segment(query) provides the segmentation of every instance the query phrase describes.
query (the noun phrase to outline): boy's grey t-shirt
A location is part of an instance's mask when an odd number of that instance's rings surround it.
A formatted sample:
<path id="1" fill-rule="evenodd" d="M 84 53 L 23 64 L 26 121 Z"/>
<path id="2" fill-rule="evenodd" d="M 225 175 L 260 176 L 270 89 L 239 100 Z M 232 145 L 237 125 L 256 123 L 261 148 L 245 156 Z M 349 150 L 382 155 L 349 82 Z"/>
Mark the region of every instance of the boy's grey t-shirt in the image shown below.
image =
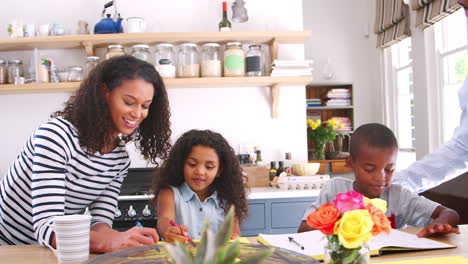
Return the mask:
<path id="1" fill-rule="evenodd" d="M 408 226 L 418 227 L 422 227 L 426 226 L 432 222 L 431 216 L 439 204 L 424 197 L 420 196 L 401 186 L 396 184 L 393 184 L 381 194 L 380 199 L 387 200 L 387 208 L 386 217 L 393 215 L 395 216 L 395 223 L 397 228 L 404 228 Z M 353 180 L 345 178 L 337 177 L 331 180 L 321 191 L 318 198 L 306 211 L 303 218 L 304 221 L 309 214 L 313 212 L 325 203 L 332 203 L 335 199 L 335 195 L 353 190 Z"/>

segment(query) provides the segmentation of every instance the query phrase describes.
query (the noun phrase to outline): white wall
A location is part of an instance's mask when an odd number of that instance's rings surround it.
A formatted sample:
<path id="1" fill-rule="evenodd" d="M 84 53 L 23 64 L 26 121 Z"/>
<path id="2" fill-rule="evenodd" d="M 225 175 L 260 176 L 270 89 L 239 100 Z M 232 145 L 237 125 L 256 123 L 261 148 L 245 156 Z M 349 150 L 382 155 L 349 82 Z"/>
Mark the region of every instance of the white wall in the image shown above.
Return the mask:
<path id="1" fill-rule="evenodd" d="M 355 125 L 358 126 L 364 123 L 375 122 L 383 122 L 382 91 L 380 81 L 379 52 L 376 46 L 376 38 L 373 32 L 375 7 L 375 0 L 355 0 L 351 1 L 343 0 L 330 1 L 316 0 L 303 0 L 304 16 L 304 29 L 312 31 L 312 38 L 305 43 L 305 54 L 307 59 L 315 59 L 315 75 L 317 80 L 323 80 L 322 74 L 323 66 L 330 57 L 335 74 L 335 78 L 331 81 L 353 83 L 355 111 Z"/>
<path id="2" fill-rule="evenodd" d="M 269 88 L 173 89 L 168 90 L 172 115 L 173 140 L 190 128 L 212 129 L 222 133 L 236 149 L 239 143 L 261 146 L 265 161 L 283 159 L 285 151 L 291 151 L 295 160 L 307 160 L 305 120 L 304 87 L 283 87 L 280 91 L 279 115 L 277 120 L 270 119 L 270 109 Z M 39 124 L 46 121 L 52 112 L 61 108 L 63 102 L 71 95 L 65 92 L 54 94 L 36 94 L 0 95 L 0 119 L 2 123 L 0 131 L 1 144 L 0 159 L 0 175 L 4 174 L 22 147 L 27 138 Z M 148 0 L 131 1 L 121 0 L 119 4 L 119 10 L 123 17 L 142 16 L 149 22 L 149 31 L 217 31 L 217 25 L 221 18 L 221 0 L 180 0 L 176 1 Z M 84 19 L 92 25 L 99 20 L 102 7 L 107 0 L 58 1 L 50 0 L 27 1 L 23 0 L 2 0 L 2 7 L 0 11 L 0 37 L 6 37 L 5 27 L 13 18 L 22 18 L 24 23 L 62 23 L 69 32 L 75 32 L 78 19 Z M 245 1 L 249 14 L 249 22 L 242 24 L 233 24 L 233 30 L 303 30 L 302 0 L 277 1 L 261 0 Z M 52 56 L 60 67 L 83 63 L 85 59 L 84 50 L 56 50 L 54 51 L 41 51 Z M 293 58 L 302 59 L 304 54 L 302 45 L 285 45 L 280 47 L 280 58 Z M 32 52 L 0 52 L 0 59 L 22 58 L 27 70 Z M 146 166 L 146 162 L 131 149 L 132 167 Z M 321 39 L 317 33 L 313 33 L 312 37 L 317 43 Z M 324 53 L 333 53 L 332 49 L 320 51 Z M 362 82 L 357 82 L 355 86 L 360 88 Z M 333 14 L 336 10 L 327 10 Z"/>

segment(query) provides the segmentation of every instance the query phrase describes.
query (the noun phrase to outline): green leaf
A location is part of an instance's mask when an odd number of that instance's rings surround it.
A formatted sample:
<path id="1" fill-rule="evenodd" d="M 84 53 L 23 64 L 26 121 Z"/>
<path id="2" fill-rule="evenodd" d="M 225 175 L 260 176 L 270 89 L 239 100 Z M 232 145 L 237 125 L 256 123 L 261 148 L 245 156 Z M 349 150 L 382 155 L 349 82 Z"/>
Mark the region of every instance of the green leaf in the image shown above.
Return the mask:
<path id="1" fill-rule="evenodd" d="M 220 226 L 216 235 L 215 242 L 215 247 L 218 248 L 226 244 L 230 239 L 232 232 L 233 223 L 234 219 L 234 207 L 231 207 L 228 212 L 223 222 Z"/>
<path id="2" fill-rule="evenodd" d="M 270 248 L 266 250 L 250 256 L 241 260 L 236 264 L 256 264 L 260 263 L 267 258 L 274 252 L 274 248 Z"/>
<path id="3" fill-rule="evenodd" d="M 240 242 L 238 239 L 228 245 L 226 249 L 226 254 L 224 259 L 225 263 L 233 263 L 240 254 Z"/>
<path id="4" fill-rule="evenodd" d="M 203 232 L 202 233 L 201 239 L 197 247 L 197 253 L 195 259 L 195 264 L 205 264 L 202 262 L 204 262 L 208 246 L 208 233 L 209 225 L 208 221 L 205 221 L 204 228 Z"/>

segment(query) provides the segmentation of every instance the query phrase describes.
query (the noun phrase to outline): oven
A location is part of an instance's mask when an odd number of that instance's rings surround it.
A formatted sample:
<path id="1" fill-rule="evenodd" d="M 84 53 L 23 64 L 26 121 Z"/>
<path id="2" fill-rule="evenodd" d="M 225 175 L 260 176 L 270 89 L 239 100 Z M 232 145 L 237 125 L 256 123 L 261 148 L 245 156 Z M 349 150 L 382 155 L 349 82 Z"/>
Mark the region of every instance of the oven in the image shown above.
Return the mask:
<path id="1" fill-rule="evenodd" d="M 157 216 L 154 205 L 152 203 L 153 196 L 149 191 L 152 180 L 152 178 L 155 168 L 130 168 L 126 177 L 121 187 L 121 192 L 118 198 L 118 205 L 114 219 L 113 228 L 119 231 L 124 231 L 134 227 L 138 220 L 144 227 L 156 227 L 156 220 Z"/>

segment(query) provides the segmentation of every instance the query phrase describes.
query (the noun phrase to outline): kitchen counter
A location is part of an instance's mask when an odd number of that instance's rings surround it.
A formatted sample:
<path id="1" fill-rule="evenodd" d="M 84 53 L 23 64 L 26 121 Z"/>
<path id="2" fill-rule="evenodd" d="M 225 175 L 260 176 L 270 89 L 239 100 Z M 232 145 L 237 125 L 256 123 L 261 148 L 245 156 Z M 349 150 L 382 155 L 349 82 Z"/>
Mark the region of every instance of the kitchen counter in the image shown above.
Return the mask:
<path id="1" fill-rule="evenodd" d="M 317 189 L 287 190 L 270 187 L 254 187 L 250 188 L 250 192 L 247 192 L 247 199 L 265 199 L 286 198 L 290 198 L 311 197 L 317 197 L 321 191 Z"/>

